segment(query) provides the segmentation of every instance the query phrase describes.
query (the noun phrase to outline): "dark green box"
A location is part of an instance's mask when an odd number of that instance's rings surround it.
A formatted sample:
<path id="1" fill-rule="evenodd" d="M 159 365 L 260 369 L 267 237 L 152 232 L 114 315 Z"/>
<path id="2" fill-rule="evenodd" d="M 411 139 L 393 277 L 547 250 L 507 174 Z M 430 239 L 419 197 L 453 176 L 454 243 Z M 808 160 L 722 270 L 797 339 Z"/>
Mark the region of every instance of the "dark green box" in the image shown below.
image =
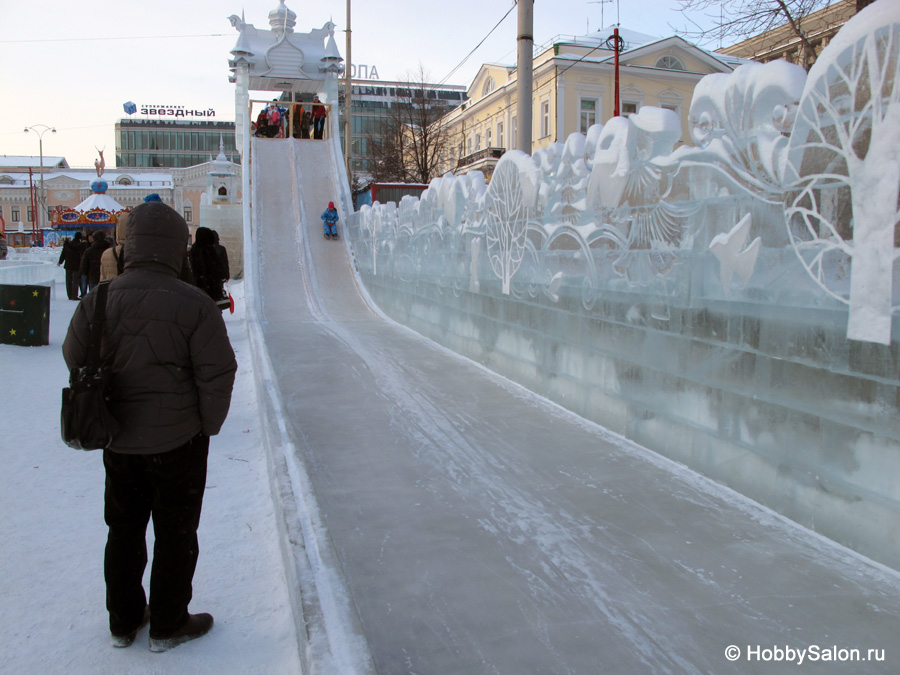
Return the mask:
<path id="1" fill-rule="evenodd" d="M 50 287 L 33 285 L 0 285 L 0 344 L 9 344 L 25 346 L 40 346 L 49 344 Z"/>

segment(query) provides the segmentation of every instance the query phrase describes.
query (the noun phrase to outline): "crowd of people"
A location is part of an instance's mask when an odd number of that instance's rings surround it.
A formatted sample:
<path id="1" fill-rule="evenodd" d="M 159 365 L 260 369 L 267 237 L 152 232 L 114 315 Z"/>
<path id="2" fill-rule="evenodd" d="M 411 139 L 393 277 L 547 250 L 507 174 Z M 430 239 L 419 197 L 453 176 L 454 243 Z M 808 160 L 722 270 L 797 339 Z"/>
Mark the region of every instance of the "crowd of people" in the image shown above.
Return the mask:
<path id="1" fill-rule="evenodd" d="M 81 232 L 76 232 L 72 238 L 64 239 L 58 263 L 65 268 L 67 297 L 71 300 L 78 300 L 84 297 L 102 281 L 114 278 L 124 271 L 126 259 L 125 246 L 131 213 L 123 212 L 119 217 L 111 240 L 103 230 L 97 230 L 84 236 Z M 219 241 L 218 233 L 206 227 L 200 227 L 196 230 L 194 243 L 186 250 L 178 278 L 204 290 L 223 309 L 230 306 L 224 284 L 231 278 L 226 248 Z M 159 195 L 153 194 L 145 198 L 145 202 L 161 202 Z"/>
<path id="2" fill-rule="evenodd" d="M 299 139 L 323 139 L 326 120 L 328 113 L 328 107 L 320 101 L 319 97 L 315 96 L 312 103 L 292 103 L 291 115 L 288 114 L 288 108 L 278 105 L 277 101 L 273 101 L 260 111 L 254 126 L 254 135 L 258 137 L 271 138 L 283 138 L 289 135 Z"/>

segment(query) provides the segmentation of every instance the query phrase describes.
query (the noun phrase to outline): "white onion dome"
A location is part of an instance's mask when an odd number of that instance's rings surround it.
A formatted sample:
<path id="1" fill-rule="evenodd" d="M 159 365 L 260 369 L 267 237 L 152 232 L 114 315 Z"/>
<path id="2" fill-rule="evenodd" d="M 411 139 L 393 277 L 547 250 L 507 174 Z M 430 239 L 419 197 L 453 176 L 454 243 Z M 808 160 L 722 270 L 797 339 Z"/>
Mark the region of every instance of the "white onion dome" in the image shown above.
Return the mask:
<path id="1" fill-rule="evenodd" d="M 297 14 L 286 7 L 285 0 L 280 0 L 279 6 L 269 12 L 268 16 L 269 20 L 269 24 L 275 34 L 289 33 L 293 33 L 296 22 Z"/>

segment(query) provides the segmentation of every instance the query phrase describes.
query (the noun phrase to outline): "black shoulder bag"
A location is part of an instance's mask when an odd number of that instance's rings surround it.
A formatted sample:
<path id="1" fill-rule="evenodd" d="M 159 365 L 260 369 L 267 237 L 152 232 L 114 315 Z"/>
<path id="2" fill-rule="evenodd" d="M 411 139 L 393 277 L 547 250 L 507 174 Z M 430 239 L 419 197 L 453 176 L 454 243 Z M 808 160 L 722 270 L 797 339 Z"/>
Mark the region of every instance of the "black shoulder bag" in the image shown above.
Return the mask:
<path id="1" fill-rule="evenodd" d="M 106 314 L 106 304 L 109 282 L 101 282 L 97 288 L 98 295 L 91 327 L 91 333 L 85 365 L 70 372 L 70 385 L 62 390 L 61 425 L 62 440 L 69 446 L 76 449 L 89 450 L 108 448 L 119 427 L 108 407 L 108 372 L 100 366 L 100 349 Z"/>

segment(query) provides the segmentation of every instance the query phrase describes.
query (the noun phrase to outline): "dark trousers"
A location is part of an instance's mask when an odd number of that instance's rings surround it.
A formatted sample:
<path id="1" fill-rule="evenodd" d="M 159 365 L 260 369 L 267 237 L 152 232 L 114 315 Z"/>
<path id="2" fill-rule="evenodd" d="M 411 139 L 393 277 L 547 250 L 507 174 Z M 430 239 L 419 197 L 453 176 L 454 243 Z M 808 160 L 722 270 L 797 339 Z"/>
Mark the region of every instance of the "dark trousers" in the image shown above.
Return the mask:
<path id="1" fill-rule="evenodd" d="M 73 300 L 78 300 L 79 295 L 81 275 L 79 269 L 65 269 L 66 277 L 66 290 L 68 299 Z"/>
<path id="2" fill-rule="evenodd" d="M 131 455 L 104 450 L 104 464 L 106 469 L 105 516 L 109 531 L 104 564 L 111 633 L 118 635 L 126 634 L 140 626 L 147 602 L 142 579 L 147 562 L 146 528 L 152 516 L 155 539 L 150 584 L 151 631 L 157 635 L 166 635 L 181 628 L 188 619 L 188 606 L 192 597 L 192 580 L 199 553 L 197 534 L 206 480 L 209 437 L 199 434 L 183 446 L 164 453 L 147 455 Z"/>

